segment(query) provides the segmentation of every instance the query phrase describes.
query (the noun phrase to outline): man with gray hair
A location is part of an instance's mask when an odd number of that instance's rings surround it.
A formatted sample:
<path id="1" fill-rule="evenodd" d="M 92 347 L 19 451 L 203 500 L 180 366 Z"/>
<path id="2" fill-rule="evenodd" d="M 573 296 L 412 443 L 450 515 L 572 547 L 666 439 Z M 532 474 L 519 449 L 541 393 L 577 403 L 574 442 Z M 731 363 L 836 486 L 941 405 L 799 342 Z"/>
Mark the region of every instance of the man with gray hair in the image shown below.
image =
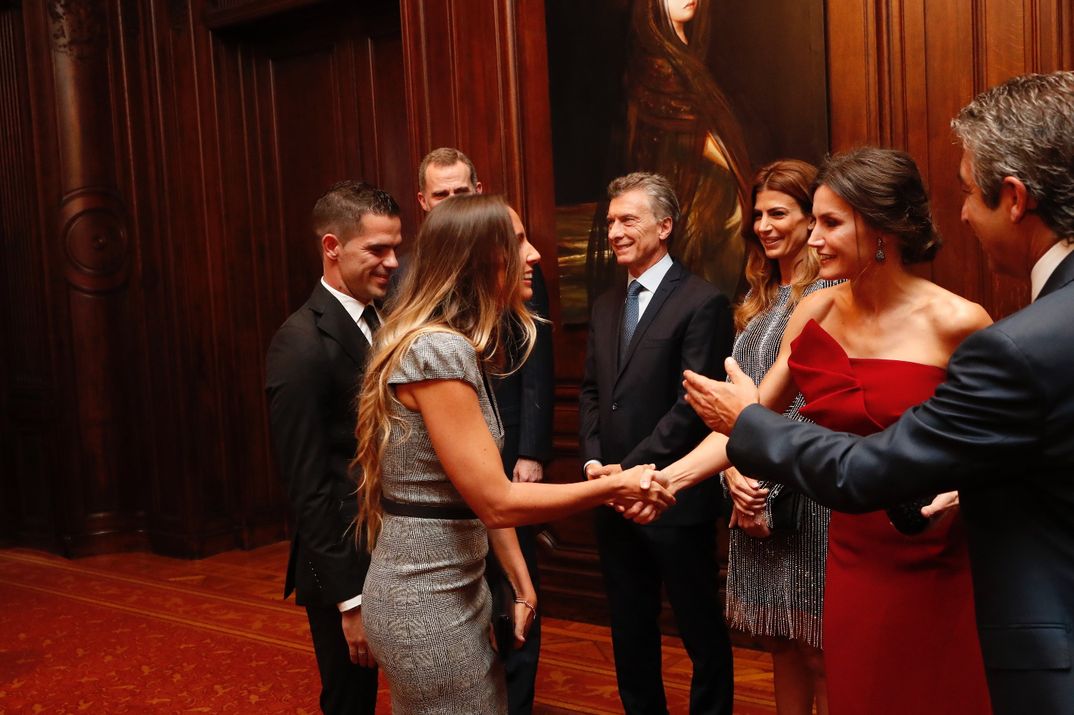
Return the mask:
<path id="1" fill-rule="evenodd" d="M 929 401 L 909 410 L 887 430 L 863 438 L 787 421 L 758 405 L 754 384 L 731 363 L 732 383 L 722 383 L 687 374 L 689 398 L 710 427 L 730 435 L 727 453 L 738 469 L 755 477 L 795 485 L 819 502 L 844 511 L 862 512 L 957 488 L 968 534 L 979 635 L 994 712 L 1000 715 L 1074 713 L 1074 307 L 1074 72 L 1018 76 L 977 96 L 952 123 L 964 149 L 959 174 L 963 190 L 962 220 L 973 230 L 995 271 L 1029 282 L 1032 300 L 1029 306 L 966 339 L 947 364 L 947 378 Z"/>
<path id="2" fill-rule="evenodd" d="M 590 479 L 641 464 L 669 465 L 691 450 L 706 434 L 705 426 L 685 402 L 680 376 L 685 368 L 711 375 L 722 375 L 721 361 L 731 352 L 733 329 L 729 299 L 670 257 L 667 250 L 679 218 L 679 203 L 668 181 L 660 175 L 639 172 L 613 180 L 609 186 L 608 240 L 619 265 L 626 267 L 627 278 L 593 302 L 580 400 L 580 435 L 585 474 Z M 689 708 L 692 714 L 731 713 L 733 696 L 732 653 L 717 594 L 716 525 L 722 495 L 717 481 L 710 481 L 679 493 L 676 504 L 652 525 L 641 526 L 624 519 L 612 508 L 600 507 L 596 516 L 596 534 L 609 605 L 618 688 L 626 714 L 667 713 L 667 704 L 661 674 L 661 587 L 665 590 L 693 668 Z"/>

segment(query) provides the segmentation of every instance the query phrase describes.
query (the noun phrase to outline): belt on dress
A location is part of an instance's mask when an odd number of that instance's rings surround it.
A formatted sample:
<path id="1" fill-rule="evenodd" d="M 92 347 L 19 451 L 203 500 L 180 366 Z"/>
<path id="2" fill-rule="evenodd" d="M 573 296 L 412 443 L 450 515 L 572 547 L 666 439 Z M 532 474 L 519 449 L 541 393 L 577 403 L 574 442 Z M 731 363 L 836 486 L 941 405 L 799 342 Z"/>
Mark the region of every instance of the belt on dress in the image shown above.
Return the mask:
<path id="1" fill-rule="evenodd" d="M 473 520 L 478 518 L 470 507 L 462 506 L 403 503 L 381 496 L 381 504 L 384 512 L 397 516 L 428 519 L 463 520 Z"/>

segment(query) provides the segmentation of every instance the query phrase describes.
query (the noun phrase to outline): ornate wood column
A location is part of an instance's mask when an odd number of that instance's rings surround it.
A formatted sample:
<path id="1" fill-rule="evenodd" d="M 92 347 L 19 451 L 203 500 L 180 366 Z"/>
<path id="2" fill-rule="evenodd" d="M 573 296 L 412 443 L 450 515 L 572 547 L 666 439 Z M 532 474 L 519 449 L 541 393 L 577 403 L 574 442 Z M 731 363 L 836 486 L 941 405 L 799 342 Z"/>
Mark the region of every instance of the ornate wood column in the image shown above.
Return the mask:
<path id="1" fill-rule="evenodd" d="M 129 287 L 132 258 L 128 230 L 128 213 L 117 187 L 115 132 L 112 109 L 113 88 L 110 81 L 108 4 L 92 0 L 50 0 L 47 6 L 57 133 L 59 203 L 57 209 L 53 266 L 61 263 L 66 287 L 66 339 L 69 343 L 71 394 L 66 396 L 77 430 L 65 448 L 74 450 L 73 468 L 68 476 L 70 497 L 60 500 L 68 512 L 61 517 L 68 546 L 74 553 L 118 546 L 113 540 L 130 531 L 132 514 L 124 509 L 122 483 L 132 478 L 130 466 L 139 446 L 129 413 L 131 357 Z"/>

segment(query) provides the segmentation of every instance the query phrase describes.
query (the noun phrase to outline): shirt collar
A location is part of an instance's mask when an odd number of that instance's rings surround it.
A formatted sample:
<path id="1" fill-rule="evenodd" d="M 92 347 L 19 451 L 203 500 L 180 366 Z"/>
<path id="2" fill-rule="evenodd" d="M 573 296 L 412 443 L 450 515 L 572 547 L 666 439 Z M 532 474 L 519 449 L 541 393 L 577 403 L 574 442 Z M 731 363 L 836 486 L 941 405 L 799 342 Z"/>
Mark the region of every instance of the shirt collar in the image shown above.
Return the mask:
<path id="1" fill-rule="evenodd" d="M 636 279 L 632 278 L 628 272 L 628 286 L 631 281 L 636 280 L 648 291 L 653 292 L 657 289 L 665 276 L 672 266 L 673 262 L 669 254 L 665 253 L 663 257 Z"/>
<path id="2" fill-rule="evenodd" d="M 1036 262 L 1031 271 L 1031 301 L 1035 301 L 1049 278 L 1065 257 L 1074 251 L 1074 244 L 1061 239 L 1056 243 Z"/>
<path id="3" fill-rule="evenodd" d="M 331 287 L 322 275 L 321 282 L 328 292 L 339 301 L 353 320 L 358 323 L 364 312 L 366 305 L 360 301 Z"/>

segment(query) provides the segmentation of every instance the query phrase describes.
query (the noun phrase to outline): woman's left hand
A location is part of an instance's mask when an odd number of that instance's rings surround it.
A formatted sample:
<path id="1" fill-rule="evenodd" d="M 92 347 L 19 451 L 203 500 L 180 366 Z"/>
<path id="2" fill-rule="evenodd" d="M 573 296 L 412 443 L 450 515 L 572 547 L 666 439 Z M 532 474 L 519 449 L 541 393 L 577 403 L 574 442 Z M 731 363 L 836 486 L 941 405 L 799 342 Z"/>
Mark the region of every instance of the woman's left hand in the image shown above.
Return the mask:
<path id="1" fill-rule="evenodd" d="M 536 616 L 536 611 L 537 603 L 535 594 L 531 594 L 525 597 L 520 596 L 516 598 L 513 614 L 514 630 L 515 639 L 514 648 L 518 649 L 524 644 L 527 636 Z"/>

